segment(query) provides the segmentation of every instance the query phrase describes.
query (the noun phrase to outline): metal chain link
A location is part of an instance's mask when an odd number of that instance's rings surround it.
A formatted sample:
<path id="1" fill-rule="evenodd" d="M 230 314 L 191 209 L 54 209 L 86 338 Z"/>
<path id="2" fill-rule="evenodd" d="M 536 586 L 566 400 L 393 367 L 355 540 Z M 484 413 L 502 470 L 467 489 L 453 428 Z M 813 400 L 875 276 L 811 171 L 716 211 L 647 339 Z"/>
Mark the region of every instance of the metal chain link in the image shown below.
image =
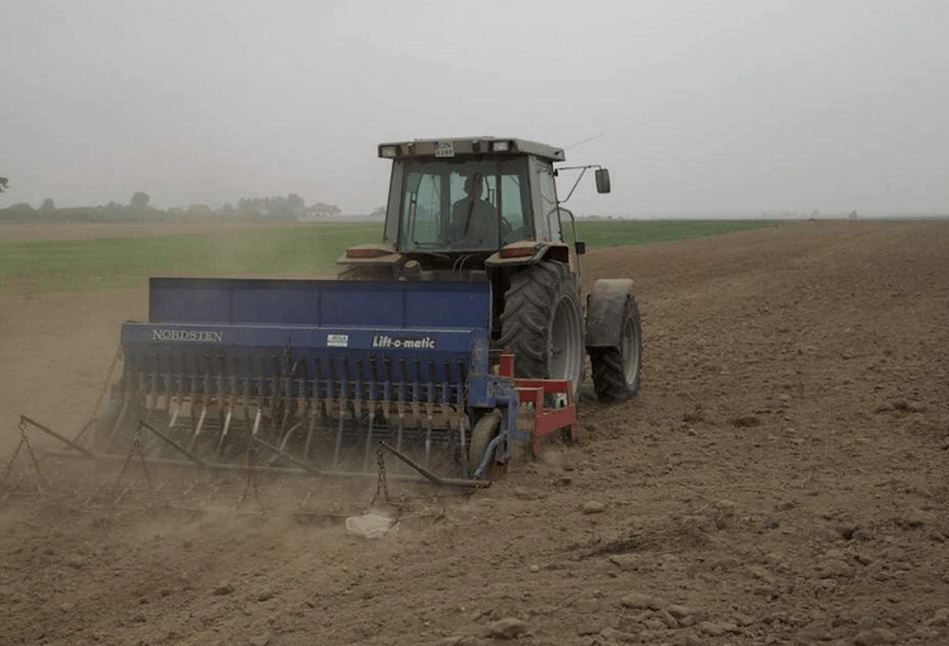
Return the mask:
<path id="1" fill-rule="evenodd" d="M 22 434 L 19 443 L 8 461 L 3 475 L 0 479 L 0 490 L 4 489 L 9 478 L 12 472 L 13 466 L 24 444 L 24 439 Z"/>
<path id="2" fill-rule="evenodd" d="M 259 487 L 255 475 L 255 470 L 252 457 L 254 453 L 251 446 L 253 441 L 249 436 L 248 439 L 245 454 L 247 465 L 247 476 L 244 488 L 238 504 L 243 504 L 246 500 L 248 495 L 248 491 L 252 491 L 257 504 L 263 507 L 263 502 L 261 501 Z"/>
<path id="3" fill-rule="evenodd" d="M 132 443 L 126 458 L 115 482 L 113 486 L 111 497 L 113 501 L 117 501 L 118 488 L 134 455 L 138 452 L 141 456 L 140 442 L 142 427 L 140 425 L 132 439 Z M 151 487 L 150 477 L 147 478 Z M 146 468 L 146 475 L 148 474 Z"/>
<path id="4" fill-rule="evenodd" d="M 145 453 L 142 447 L 141 437 L 137 433 L 133 442 L 133 447 L 137 454 L 147 483 L 152 493 L 155 493 L 156 490 L 151 477 L 147 464 Z"/>
<path id="5" fill-rule="evenodd" d="M 384 450 L 380 443 L 377 453 L 377 462 L 378 474 L 376 490 L 371 501 L 370 506 L 374 506 L 378 501 L 380 493 L 384 494 L 384 499 L 387 504 L 391 504 L 387 482 Z"/>
<path id="6" fill-rule="evenodd" d="M 44 489 L 51 489 L 40 468 L 39 462 L 27 435 L 27 427 L 25 421 L 21 419 L 18 425 L 18 429 L 21 434 L 21 443 L 26 447 L 39 481 Z"/>
<path id="7" fill-rule="evenodd" d="M 98 421 L 99 415 L 99 411 L 112 382 L 112 377 L 116 367 L 123 354 L 122 348 L 120 345 L 115 351 L 112 362 L 106 377 L 101 386 L 90 417 L 73 439 L 74 442 L 79 443 L 91 427 Z"/>
<path id="8" fill-rule="evenodd" d="M 27 432 L 27 425 L 22 418 L 16 427 L 20 435 L 20 440 L 17 446 L 6 465 L 3 475 L 0 479 L 0 490 L 4 489 L 12 473 L 13 466 L 24 446 L 26 448 L 42 488 L 45 489 L 50 489 L 48 482 L 43 475 L 39 465 L 39 461 L 28 439 Z"/>

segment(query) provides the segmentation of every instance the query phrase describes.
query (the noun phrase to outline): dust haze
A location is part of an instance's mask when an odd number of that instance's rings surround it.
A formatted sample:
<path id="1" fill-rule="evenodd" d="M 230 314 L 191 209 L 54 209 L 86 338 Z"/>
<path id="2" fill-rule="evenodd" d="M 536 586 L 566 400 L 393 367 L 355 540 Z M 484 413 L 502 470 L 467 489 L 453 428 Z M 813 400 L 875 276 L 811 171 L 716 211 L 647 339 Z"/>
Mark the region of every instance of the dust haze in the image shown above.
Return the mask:
<path id="1" fill-rule="evenodd" d="M 368 213 L 385 201 L 388 165 L 375 157 L 377 143 L 388 140 L 479 134 L 512 135 L 566 146 L 600 136 L 568 152 L 568 161 L 608 165 L 615 179 L 611 196 L 580 189 L 572 201 L 576 213 L 642 217 L 696 215 L 741 217 L 772 213 L 936 214 L 949 212 L 949 187 L 943 179 L 949 158 L 949 127 L 946 120 L 949 4 L 937 1 L 840 0 L 836 2 L 588 2 L 584 3 L 384 1 L 258 2 L 59 1 L 15 0 L 5 3 L 0 29 L 0 122 L 0 174 L 11 181 L 0 197 L 0 208 L 52 198 L 58 206 L 99 205 L 145 191 L 157 208 L 206 203 L 213 208 L 248 196 L 300 194 L 307 202 L 337 203 L 345 214 Z"/>

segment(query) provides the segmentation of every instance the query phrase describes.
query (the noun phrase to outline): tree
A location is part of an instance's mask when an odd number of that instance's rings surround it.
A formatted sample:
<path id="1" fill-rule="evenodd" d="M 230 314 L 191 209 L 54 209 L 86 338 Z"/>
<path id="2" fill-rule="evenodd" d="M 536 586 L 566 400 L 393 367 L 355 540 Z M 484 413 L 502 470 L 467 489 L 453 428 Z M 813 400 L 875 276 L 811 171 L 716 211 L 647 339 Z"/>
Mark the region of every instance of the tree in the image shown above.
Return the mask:
<path id="1" fill-rule="evenodd" d="M 55 204 L 52 198 L 46 198 L 42 203 L 41 208 L 40 206 L 40 211 L 45 212 L 50 212 L 55 211 Z"/>
<path id="2" fill-rule="evenodd" d="M 386 213 L 386 207 L 382 206 L 378 207 L 377 207 L 371 212 L 371 216 L 384 216 Z"/>
<path id="3" fill-rule="evenodd" d="M 8 186 L 8 178 L 4 177 L 0 177 L 0 192 L 4 192 Z"/>
<path id="4" fill-rule="evenodd" d="M 230 217 L 234 215 L 235 211 L 234 207 L 231 203 L 227 202 L 222 205 L 221 211 L 221 215 L 226 217 Z"/>
<path id="5" fill-rule="evenodd" d="M 318 215 L 338 215 L 342 212 L 336 205 L 319 202 L 311 206 L 313 212 Z"/>
<path id="6" fill-rule="evenodd" d="M 207 205 L 203 204 L 193 204 L 195 205 L 190 205 L 187 211 L 187 215 L 195 217 L 203 217 L 211 215 L 213 212 L 211 208 Z"/>
<path id="7" fill-rule="evenodd" d="M 150 199 L 149 195 L 143 192 L 136 192 L 132 197 L 130 201 L 130 207 L 137 209 L 144 209 L 148 206 Z"/>
<path id="8" fill-rule="evenodd" d="M 286 199 L 285 206 L 287 216 L 298 218 L 304 215 L 305 209 L 305 202 L 303 198 L 297 194 L 291 192 Z"/>

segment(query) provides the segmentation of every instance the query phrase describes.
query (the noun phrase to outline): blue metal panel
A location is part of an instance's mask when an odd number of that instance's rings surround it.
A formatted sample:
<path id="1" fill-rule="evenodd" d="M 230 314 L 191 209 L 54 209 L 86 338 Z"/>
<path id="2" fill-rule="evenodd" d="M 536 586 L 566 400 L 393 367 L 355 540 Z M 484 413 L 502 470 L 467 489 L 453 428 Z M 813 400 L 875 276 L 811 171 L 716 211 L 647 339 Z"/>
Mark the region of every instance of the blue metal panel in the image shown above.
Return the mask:
<path id="1" fill-rule="evenodd" d="M 260 378 L 286 373 L 295 365 L 299 377 L 341 380 L 377 379 L 405 383 L 463 383 L 470 372 L 484 373 L 487 369 L 487 332 L 482 329 L 467 330 L 379 328 L 341 328 L 289 326 L 150 324 L 127 322 L 122 326 L 122 342 L 127 371 L 196 376 L 228 374 Z"/>
<path id="2" fill-rule="evenodd" d="M 355 289 L 323 289 L 321 295 L 323 316 L 320 323 L 327 325 L 379 326 L 400 328 L 405 326 L 404 300 L 405 292 L 400 283 L 352 283 L 359 286 Z"/>
<path id="3" fill-rule="evenodd" d="M 286 325 L 304 325 L 312 321 L 320 321 L 320 310 L 319 293 L 300 288 L 268 289 L 257 286 L 247 287 L 238 285 L 228 290 L 218 290 L 223 293 L 230 293 L 232 308 L 227 322 L 238 321 L 249 324 L 265 324 L 277 321 Z"/>
<path id="4" fill-rule="evenodd" d="M 212 286 L 207 286 L 196 282 L 190 289 L 155 289 L 154 284 L 151 286 L 149 298 L 150 319 L 166 322 L 182 322 L 191 321 L 205 323 L 227 323 L 231 320 L 230 293 Z"/>
<path id="5" fill-rule="evenodd" d="M 446 352 L 470 354 L 474 340 L 485 337 L 485 330 L 454 330 L 415 328 L 410 333 L 402 329 L 380 328 L 350 328 L 225 325 L 153 324 L 128 322 L 122 325 L 122 346 L 148 346 L 157 349 L 175 347 L 216 351 L 225 348 L 281 348 L 287 347 L 303 349 L 337 349 L 345 351 L 410 351 L 421 355 Z"/>
<path id="6" fill-rule="evenodd" d="M 490 329 L 491 300 L 490 283 L 479 284 L 461 283 L 436 283 L 427 283 L 425 290 L 406 290 L 405 295 L 405 327 L 458 327 L 469 326 Z"/>
<path id="7" fill-rule="evenodd" d="M 407 282 L 229 279 L 153 278 L 150 282 L 150 300 L 149 321 L 153 323 L 201 323 L 352 326 L 398 328 L 431 328 L 490 329 L 491 313 L 491 283 L 441 282 Z"/>

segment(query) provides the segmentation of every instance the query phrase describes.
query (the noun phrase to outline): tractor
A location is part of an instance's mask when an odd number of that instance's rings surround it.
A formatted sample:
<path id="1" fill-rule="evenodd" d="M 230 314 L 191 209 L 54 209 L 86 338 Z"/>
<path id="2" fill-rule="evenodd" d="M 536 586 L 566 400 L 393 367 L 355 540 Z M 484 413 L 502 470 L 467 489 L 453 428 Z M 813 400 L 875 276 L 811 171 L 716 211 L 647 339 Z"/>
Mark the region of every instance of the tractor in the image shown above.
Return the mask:
<path id="1" fill-rule="evenodd" d="M 579 278 L 585 245 L 576 238 L 576 222 L 559 197 L 555 177 L 566 170 L 581 170 L 566 199 L 592 167 L 598 193 L 610 192 L 609 172 L 600 166 L 554 167 L 566 159 L 563 149 L 514 138 L 477 137 L 385 143 L 378 147 L 378 156 L 391 161 L 391 178 L 382 241 L 348 248 L 338 260 L 342 267 L 336 280 L 154 277 L 149 280 L 149 320 L 123 322 L 121 334 L 122 370 L 87 447 L 66 440 L 69 456 L 126 463 L 132 449 L 155 463 L 229 471 L 260 465 L 281 473 L 327 477 L 374 477 L 384 449 L 400 460 L 388 477 L 467 487 L 487 486 L 494 465 L 506 463 L 520 445 L 536 455 L 543 437 L 556 433 L 574 442 L 578 436 L 577 403 L 589 358 L 595 395 L 602 401 L 627 400 L 638 393 L 642 356 L 642 325 L 631 279 L 598 279 L 583 300 Z"/>
<path id="2" fill-rule="evenodd" d="M 378 155 L 393 162 L 382 242 L 350 247 L 337 262 L 348 267 L 337 276 L 342 280 L 475 281 L 491 283 L 493 300 L 490 340 L 495 356 L 506 350 L 513 352 L 516 377 L 570 380 L 577 399 L 585 376 L 584 348 L 589 357 L 595 394 L 600 401 L 626 400 L 636 395 L 639 386 L 642 354 L 642 325 L 631 279 L 597 279 L 585 305 L 581 296 L 581 259 L 586 245 L 578 239 L 574 213 L 563 207 L 588 169 L 594 168 L 597 193 L 610 193 L 610 171 L 598 166 L 554 167 L 565 159 L 564 149 L 515 138 L 478 137 L 458 139 L 422 140 L 380 144 Z M 555 179 L 564 170 L 581 170 L 567 198 L 560 201 Z"/>

